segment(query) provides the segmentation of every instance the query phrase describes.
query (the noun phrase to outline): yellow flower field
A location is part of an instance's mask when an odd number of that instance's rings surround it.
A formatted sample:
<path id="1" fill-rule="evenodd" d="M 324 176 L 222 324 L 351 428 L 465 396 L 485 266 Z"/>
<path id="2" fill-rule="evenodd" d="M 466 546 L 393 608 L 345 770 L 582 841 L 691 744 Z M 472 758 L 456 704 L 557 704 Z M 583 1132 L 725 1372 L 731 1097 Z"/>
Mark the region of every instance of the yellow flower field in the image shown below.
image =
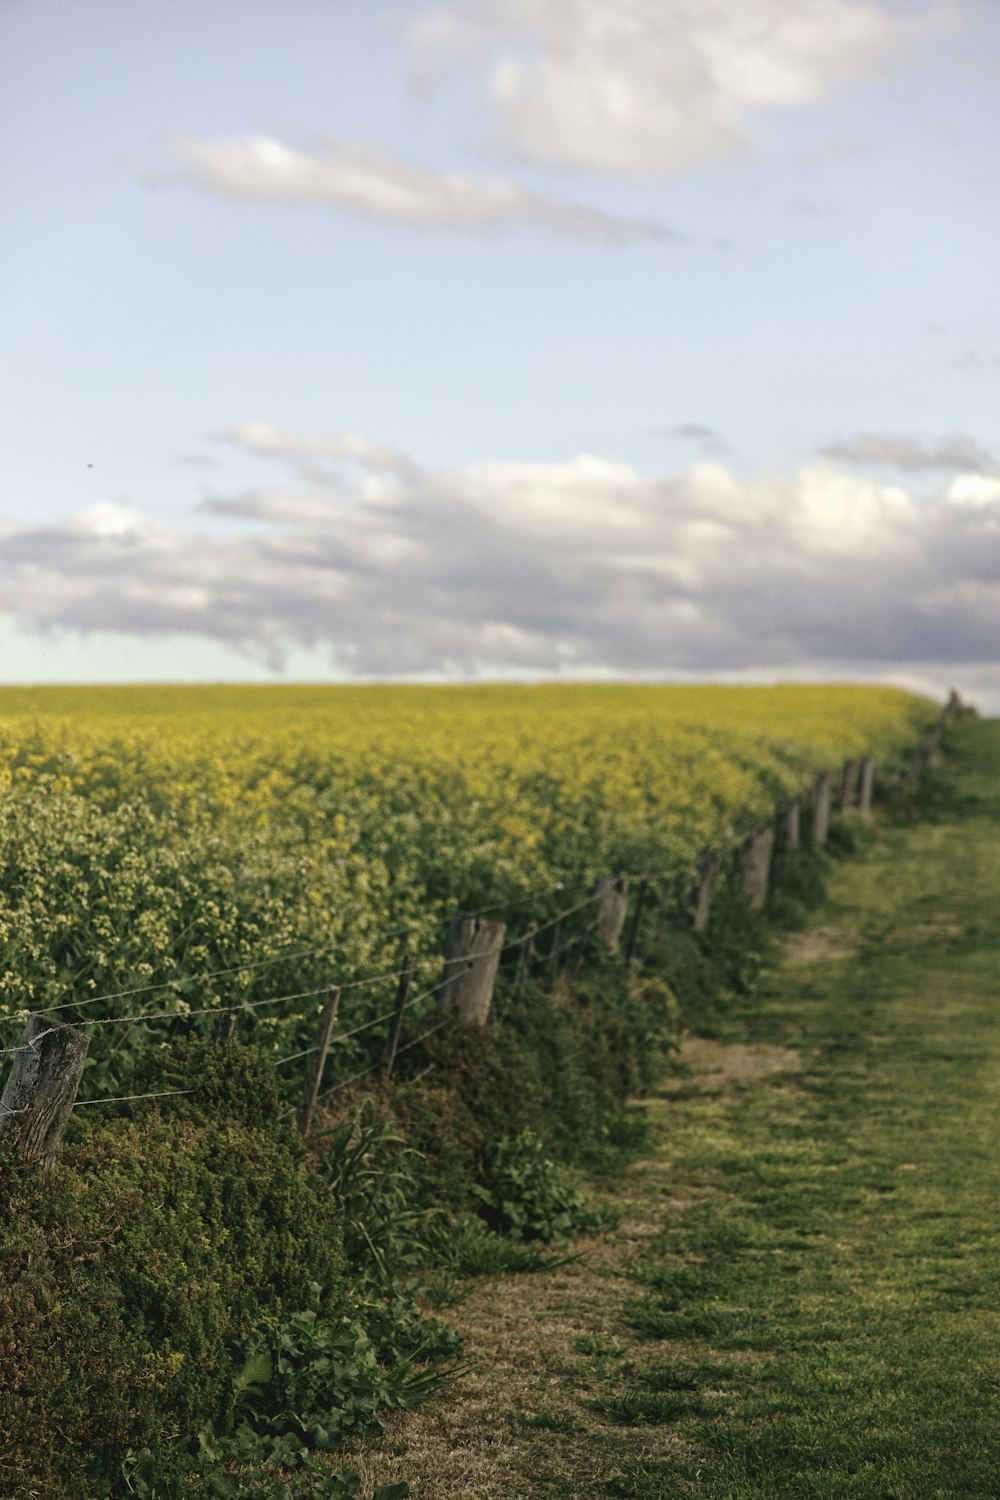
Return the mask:
<path id="1" fill-rule="evenodd" d="M 403 934 L 411 953 L 439 953 L 442 924 L 456 908 L 519 912 L 543 919 L 603 874 L 685 872 L 697 851 L 726 842 L 823 768 L 835 769 L 846 756 L 873 753 L 882 767 L 896 765 L 936 715 L 936 705 L 889 688 L 546 686 L 154 687 L 0 689 L 0 1008 L 12 1017 L 32 1008 L 65 1005 L 64 1019 L 208 1008 L 353 979 L 397 963 Z M 255 1012 L 253 1035 L 280 1053 L 308 1034 L 318 1001 Z M 122 1055 L 163 1033 L 160 1022 L 108 1029 L 107 1046 Z M 353 999 L 356 1014 L 374 1013 L 386 995 L 361 988 Z"/>

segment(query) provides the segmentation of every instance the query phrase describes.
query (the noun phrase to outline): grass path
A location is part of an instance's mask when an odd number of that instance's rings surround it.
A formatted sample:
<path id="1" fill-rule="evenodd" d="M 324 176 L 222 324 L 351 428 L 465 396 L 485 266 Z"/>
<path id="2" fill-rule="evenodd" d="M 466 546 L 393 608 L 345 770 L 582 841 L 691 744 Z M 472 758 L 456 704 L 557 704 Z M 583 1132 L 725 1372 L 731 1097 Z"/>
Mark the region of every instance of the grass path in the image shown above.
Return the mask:
<path id="1" fill-rule="evenodd" d="M 619 1229 L 584 1246 L 585 1260 L 553 1274 L 490 1281 L 452 1311 L 477 1367 L 449 1397 L 401 1419 L 361 1464 L 410 1479 L 414 1500 L 708 1496 L 715 1500 L 827 1497 L 831 1500 L 984 1500 L 1000 1493 L 1000 726 L 961 721 L 952 731 L 939 802 L 921 823 L 876 829 L 860 854 L 837 865 L 826 906 L 764 979 L 760 994 L 686 1052 L 689 1071 L 649 1102 L 656 1147 L 616 1189 Z"/>

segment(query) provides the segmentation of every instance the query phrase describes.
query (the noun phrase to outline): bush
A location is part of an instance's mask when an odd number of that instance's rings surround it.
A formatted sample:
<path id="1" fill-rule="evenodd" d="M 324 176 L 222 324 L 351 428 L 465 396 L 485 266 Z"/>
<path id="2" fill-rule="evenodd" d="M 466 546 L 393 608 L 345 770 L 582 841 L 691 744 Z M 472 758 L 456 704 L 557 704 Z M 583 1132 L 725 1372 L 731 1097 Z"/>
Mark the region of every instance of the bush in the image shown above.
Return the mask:
<path id="1" fill-rule="evenodd" d="M 489 1187 L 477 1189 L 488 1223 L 494 1228 L 526 1240 L 540 1239 L 547 1242 L 566 1238 L 595 1221 L 582 1194 L 567 1180 L 565 1174 L 547 1154 L 544 1143 L 531 1130 L 524 1130 L 514 1137 L 504 1137 L 493 1147 Z"/>
<path id="2" fill-rule="evenodd" d="M 325 1318 L 341 1317 L 347 1304 L 339 1212 L 320 1178 L 307 1167 L 290 1131 L 270 1122 L 250 1125 L 228 1116 L 233 1096 L 244 1100 L 244 1113 L 272 1095 L 271 1072 L 250 1049 L 194 1041 L 173 1049 L 163 1080 L 196 1088 L 191 1099 L 164 1100 L 165 1110 L 135 1105 L 136 1118 L 77 1118 L 60 1162 L 47 1182 L 6 1154 L 0 1155 L 0 1191 L 6 1208 L 0 1231 L 0 1429 L 5 1435 L 3 1479 L 11 1496 L 89 1494 L 86 1477 L 115 1473 L 126 1449 L 193 1433 L 224 1414 L 232 1385 L 233 1345 L 260 1316 L 306 1307 L 318 1283 Z"/>

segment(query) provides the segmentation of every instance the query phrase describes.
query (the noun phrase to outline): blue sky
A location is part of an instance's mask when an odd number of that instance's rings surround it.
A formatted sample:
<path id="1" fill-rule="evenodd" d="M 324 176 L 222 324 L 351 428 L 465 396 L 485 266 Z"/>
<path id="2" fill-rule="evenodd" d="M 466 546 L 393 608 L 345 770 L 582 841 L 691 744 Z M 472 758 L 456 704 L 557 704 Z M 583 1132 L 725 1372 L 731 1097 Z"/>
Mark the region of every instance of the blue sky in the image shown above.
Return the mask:
<path id="1" fill-rule="evenodd" d="M 537 676 L 890 678 L 938 691 L 952 682 L 1000 709 L 1000 500 L 998 231 L 994 166 L 1000 123 L 1000 10 L 972 0 L 472 0 L 382 5 L 344 0 L 146 0 L 6 0 L 0 11 L 0 188 L 4 193 L 3 487 L 0 496 L 0 643 L 5 681 Z"/>

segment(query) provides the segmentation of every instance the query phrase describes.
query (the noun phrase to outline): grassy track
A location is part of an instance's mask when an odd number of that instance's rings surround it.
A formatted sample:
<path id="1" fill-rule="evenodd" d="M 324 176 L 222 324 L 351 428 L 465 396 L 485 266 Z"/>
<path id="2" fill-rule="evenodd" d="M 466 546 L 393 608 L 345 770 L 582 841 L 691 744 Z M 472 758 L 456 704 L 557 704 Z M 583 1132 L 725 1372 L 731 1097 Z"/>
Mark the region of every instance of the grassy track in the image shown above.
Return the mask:
<path id="1" fill-rule="evenodd" d="M 381 1473 L 393 1457 L 419 1497 L 710 1497 L 715 1500 L 827 1497 L 831 1500 L 985 1500 L 1000 1488 L 1000 724 L 962 722 L 953 729 L 937 802 L 920 822 L 875 831 L 861 853 L 837 866 L 827 905 L 739 1013 L 731 1013 L 713 1039 L 687 1052 L 691 1071 L 650 1104 L 660 1148 L 617 1189 L 623 1224 L 578 1267 L 477 1289 L 454 1313 L 480 1369 L 448 1402 L 404 1418 L 375 1458 Z"/>

